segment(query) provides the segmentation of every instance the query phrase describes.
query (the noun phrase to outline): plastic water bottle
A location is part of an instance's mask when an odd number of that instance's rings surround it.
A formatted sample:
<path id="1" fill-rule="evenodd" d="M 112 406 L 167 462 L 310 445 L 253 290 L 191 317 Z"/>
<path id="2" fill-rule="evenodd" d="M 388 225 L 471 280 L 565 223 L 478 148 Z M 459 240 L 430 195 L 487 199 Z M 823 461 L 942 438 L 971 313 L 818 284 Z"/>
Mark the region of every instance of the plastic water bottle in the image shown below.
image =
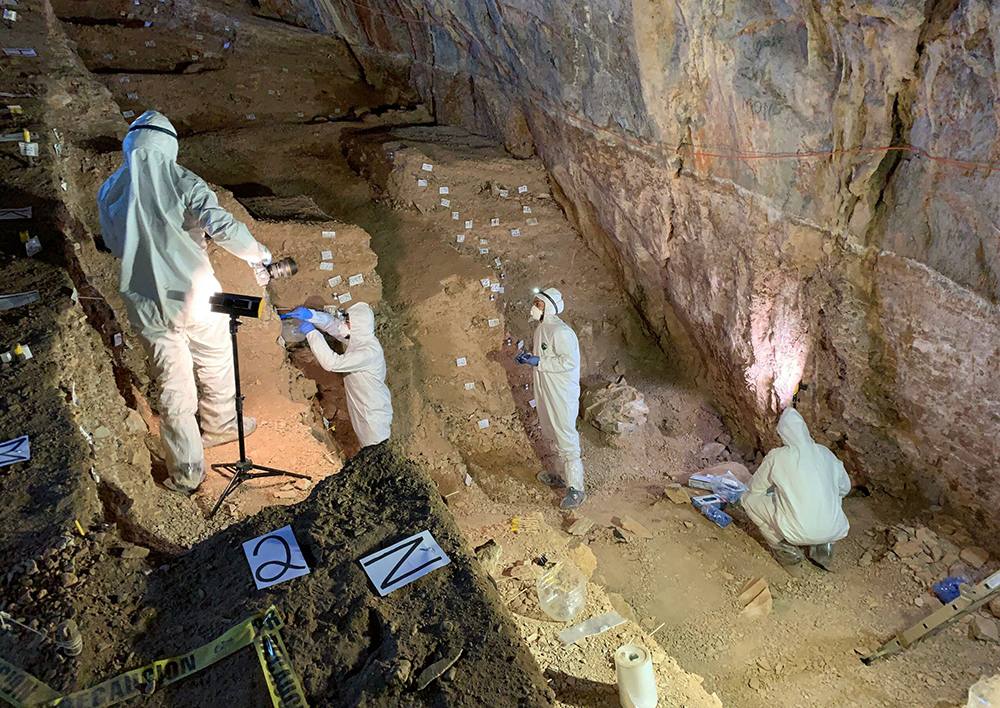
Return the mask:
<path id="1" fill-rule="evenodd" d="M 582 610 L 586 603 L 586 580 L 581 571 L 568 562 L 561 562 L 540 576 L 537 582 L 537 588 L 540 606 L 544 612 L 555 620 L 565 622 L 571 620 Z"/>
<path id="2" fill-rule="evenodd" d="M 724 512 L 713 506 L 704 506 L 701 511 L 706 517 L 722 528 L 726 528 L 730 524 L 732 520 L 731 516 Z"/>

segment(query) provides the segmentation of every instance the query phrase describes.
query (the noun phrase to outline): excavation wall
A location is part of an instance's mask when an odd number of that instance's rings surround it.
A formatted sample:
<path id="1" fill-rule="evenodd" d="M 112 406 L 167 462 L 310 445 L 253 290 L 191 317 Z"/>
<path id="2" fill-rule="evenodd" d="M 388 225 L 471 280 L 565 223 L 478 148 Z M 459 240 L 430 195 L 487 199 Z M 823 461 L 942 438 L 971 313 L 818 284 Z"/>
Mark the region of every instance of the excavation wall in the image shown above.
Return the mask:
<path id="1" fill-rule="evenodd" d="M 996 466 L 1000 419 L 989 409 L 1000 393 L 997 308 L 998 176 L 980 165 L 994 161 L 1000 10 L 986 0 L 870 0 L 851 4 L 790 1 L 717 0 L 564 2 L 443 0 L 430 6 L 414 0 L 262 0 L 263 12 L 348 39 L 369 81 L 432 103 L 439 122 L 459 124 L 502 141 L 516 154 L 539 153 L 590 244 L 616 263 L 622 282 L 663 345 L 697 371 L 738 433 L 765 447 L 776 442 L 772 423 L 803 381 L 799 405 L 819 440 L 838 449 L 856 479 L 975 513 L 987 538 L 998 532 Z"/>

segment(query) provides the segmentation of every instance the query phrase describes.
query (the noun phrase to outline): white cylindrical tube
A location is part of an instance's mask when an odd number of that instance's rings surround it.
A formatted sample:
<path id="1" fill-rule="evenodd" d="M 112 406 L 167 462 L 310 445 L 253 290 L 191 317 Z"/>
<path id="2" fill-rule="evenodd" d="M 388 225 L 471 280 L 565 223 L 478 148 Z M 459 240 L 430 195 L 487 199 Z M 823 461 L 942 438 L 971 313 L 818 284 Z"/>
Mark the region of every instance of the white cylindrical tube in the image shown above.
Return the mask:
<path id="1" fill-rule="evenodd" d="M 655 708 L 657 701 L 656 683 L 649 651 L 640 645 L 634 644 L 626 644 L 619 648 L 614 654 L 620 700 L 622 708 Z"/>

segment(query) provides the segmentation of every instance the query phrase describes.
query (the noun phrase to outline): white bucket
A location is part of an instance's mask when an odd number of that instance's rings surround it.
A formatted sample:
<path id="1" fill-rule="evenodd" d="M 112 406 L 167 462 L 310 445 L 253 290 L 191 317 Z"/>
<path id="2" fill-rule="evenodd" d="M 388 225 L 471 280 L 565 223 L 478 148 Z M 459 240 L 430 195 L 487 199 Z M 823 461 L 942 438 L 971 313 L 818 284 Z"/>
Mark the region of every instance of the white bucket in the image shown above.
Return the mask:
<path id="1" fill-rule="evenodd" d="M 619 648 L 614 654 L 620 701 L 623 708 L 655 708 L 658 700 L 654 673 L 649 650 L 637 644 L 626 644 Z"/>

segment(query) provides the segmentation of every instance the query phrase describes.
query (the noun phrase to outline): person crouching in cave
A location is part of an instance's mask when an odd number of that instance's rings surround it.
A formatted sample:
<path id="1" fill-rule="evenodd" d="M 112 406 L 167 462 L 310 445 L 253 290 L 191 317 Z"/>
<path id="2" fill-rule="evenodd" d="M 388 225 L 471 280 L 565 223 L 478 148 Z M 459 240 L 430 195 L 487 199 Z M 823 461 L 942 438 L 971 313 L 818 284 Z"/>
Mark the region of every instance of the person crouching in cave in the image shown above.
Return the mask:
<path id="1" fill-rule="evenodd" d="M 121 262 L 120 291 L 133 330 L 141 337 L 160 388 L 161 438 L 166 449 L 169 475 L 164 484 L 175 493 L 192 494 L 206 477 L 204 449 L 237 440 L 234 367 L 227 316 L 210 311 L 209 297 L 222 289 L 207 254 L 207 238 L 251 265 L 260 286 L 267 285 L 271 255 L 231 213 L 221 207 L 214 193 L 200 177 L 177 164 L 178 142 L 176 130 L 166 117 L 153 110 L 144 113 L 131 124 L 123 143 L 124 163 L 100 188 L 97 199 L 104 243 Z M 256 419 L 244 418 L 244 429 L 247 436 L 256 431 Z"/>
<path id="2" fill-rule="evenodd" d="M 325 370 L 343 374 L 350 420 L 361 447 L 376 445 L 389 438 L 393 412 L 390 392 L 385 383 L 386 365 L 383 350 L 374 333 L 374 314 L 368 303 L 357 303 L 340 316 L 300 307 L 282 316 L 281 319 L 295 319 L 303 321 L 296 332 L 304 335 L 317 361 Z M 333 352 L 319 329 L 347 345 L 344 355 Z"/>
<path id="3" fill-rule="evenodd" d="M 849 522 L 842 509 L 842 500 L 852 487 L 843 464 L 829 449 L 814 442 L 802 417 L 794 408 L 787 408 L 780 417 L 777 432 L 785 445 L 770 451 L 763 460 L 742 500 L 742 504 L 751 520 L 757 525 L 779 562 L 787 567 L 804 561 L 803 547 L 809 547 L 809 557 L 824 569 L 832 570 L 835 543 L 848 535 Z"/>
<path id="4" fill-rule="evenodd" d="M 580 352 L 578 339 L 574 331 L 558 317 L 565 307 L 560 291 L 554 288 L 536 291 L 530 318 L 539 322 L 533 337 L 533 355 L 522 351 L 514 358 L 517 363 L 534 367 L 533 377 L 538 417 L 543 436 L 554 445 L 562 468 L 562 476 L 544 471 L 538 475 L 539 481 L 551 487 L 568 487 L 568 491 L 560 506 L 564 509 L 578 508 L 585 499 L 583 469 L 576 421 L 579 411 L 580 387 Z"/>

